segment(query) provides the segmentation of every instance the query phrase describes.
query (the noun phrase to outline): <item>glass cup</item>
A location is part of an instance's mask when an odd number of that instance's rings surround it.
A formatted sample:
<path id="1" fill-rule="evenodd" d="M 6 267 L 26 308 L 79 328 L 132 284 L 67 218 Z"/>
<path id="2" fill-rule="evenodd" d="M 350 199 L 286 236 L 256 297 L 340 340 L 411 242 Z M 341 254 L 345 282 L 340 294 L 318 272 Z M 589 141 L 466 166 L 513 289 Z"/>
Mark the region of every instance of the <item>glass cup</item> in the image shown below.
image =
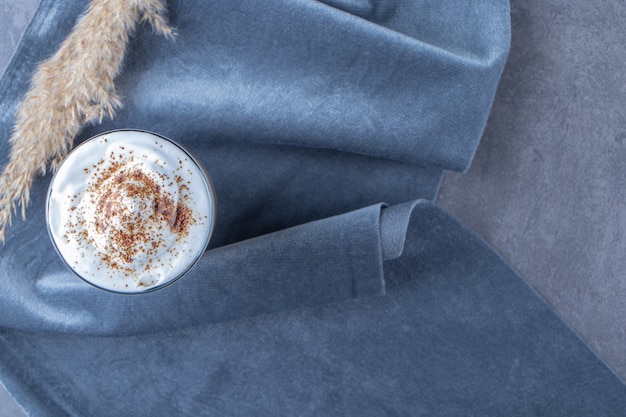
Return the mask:
<path id="1" fill-rule="evenodd" d="M 208 246 L 216 216 L 216 199 L 212 181 L 200 162 L 179 144 L 162 136 L 142 130 L 118 130 L 100 134 L 85 141 L 70 152 L 53 177 L 48 190 L 46 206 L 46 219 L 49 236 L 57 252 L 66 265 L 83 280 L 98 288 L 115 293 L 132 294 L 151 292 L 171 284 L 187 273 L 198 261 Z"/>

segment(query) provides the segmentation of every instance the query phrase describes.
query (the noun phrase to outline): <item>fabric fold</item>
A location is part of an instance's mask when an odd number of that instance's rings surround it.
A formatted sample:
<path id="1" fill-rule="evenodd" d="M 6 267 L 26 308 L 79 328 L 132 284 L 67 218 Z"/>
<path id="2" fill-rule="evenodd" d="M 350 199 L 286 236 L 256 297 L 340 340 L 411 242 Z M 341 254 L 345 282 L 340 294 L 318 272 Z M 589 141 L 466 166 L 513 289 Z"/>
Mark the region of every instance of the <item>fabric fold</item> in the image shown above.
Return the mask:
<path id="1" fill-rule="evenodd" d="M 400 256 L 383 262 L 387 295 L 309 307 L 188 328 L 130 337 L 97 337 L 81 335 L 22 333 L 5 329 L 0 332 L 0 376 L 19 401 L 36 415 L 218 415 L 223 416 L 272 415 L 363 415 L 516 416 L 539 415 L 562 416 L 613 416 L 626 408 L 626 387 L 582 342 L 492 248 L 433 203 L 422 200 L 392 208 L 396 222 L 382 221 L 383 235 L 398 234 L 406 237 Z M 370 220 L 381 214 L 373 207 L 360 215 Z M 29 388 L 28 381 L 38 382 Z"/>
<path id="2" fill-rule="evenodd" d="M 192 137 L 199 130 L 236 143 L 248 142 L 330 149 L 440 168 L 463 170 L 468 167 L 482 132 L 508 51 L 508 1 L 485 1 L 462 7 L 456 2 L 440 2 L 440 7 L 396 0 L 387 16 L 376 21 L 362 19 L 315 1 L 304 0 L 293 2 L 273 0 L 259 8 L 257 3 L 244 1 L 235 9 L 227 2 L 204 3 L 185 9 L 172 2 L 172 21 L 181 34 L 175 45 L 139 34 L 132 65 L 120 80 L 122 88 L 129 92 L 128 113 L 150 109 L 152 126 L 165 134 L 184 132 Z M 434 23 L 419 17 L 423 13 L 438 17 L 438 13 L 456 16 L 479 16 L 460 25 L 439 17 Z M 179 126 L 168 126 L 166 121 L 173 111 L 181 112 Z"/>
<path id="3" fill-rule="evenodd" d="M 118 89 L 125 98 L 125 108 L 113 123 L 106 123 L 100 131 L 124 127 L 142 128 L 191 142 L 211 140 L 212 144 L 227 142 L 242 144 L 256 143 L 328 149 L 442 169 L 465 170 L 470 163 L 483 130 L 509 48 L 508 0 L 483 0 L 462 5 L 450 0 L 433 4 L 406 1 L 372 2 L 359 17 L 313 0 L 288 1 L 272 0 L 260 6 L 254 1 L 243 1 L 233 8 L 231 2 L 199 2 L 192 4 L 170 1 L 170 17 L 179 34 L 175 43 L 153 36 L 142 26 L 130 45 L 124 72 L 118 80 Z M 45 45 L 58 45 L 88 1 L 78 0 L 61 4 L 44 0 L 28 35 L 34 40 L 46 36 Z M 35 48 L 10 67 L 0 89 L 3 107 L 3 137 L 8 137 L 12 113 L 34 65 L 49 55 L 54 48 Z M 82 141 L 95 131 L 87 129 L 77 140 Z M 53 28 L 49 21 L 64 22 Z"/>
<path id="4" fill-rule="evenodd" d="M 379 226 L 380 204 L 367 208 L 321 220 L 207 251 L 193 270 L 178 282 L 154 293 L 137 296 L 124 296 L 104 292 L 81 281 L 57 259 L 51 263 L 39 254 L 30 258 L 27 265 L 17 262 L 4 266 L 4 279 L 0 281 L 0 326 L 27 331 L 121 336 L 171 330 L 269 313 L 384 294 Z"/>

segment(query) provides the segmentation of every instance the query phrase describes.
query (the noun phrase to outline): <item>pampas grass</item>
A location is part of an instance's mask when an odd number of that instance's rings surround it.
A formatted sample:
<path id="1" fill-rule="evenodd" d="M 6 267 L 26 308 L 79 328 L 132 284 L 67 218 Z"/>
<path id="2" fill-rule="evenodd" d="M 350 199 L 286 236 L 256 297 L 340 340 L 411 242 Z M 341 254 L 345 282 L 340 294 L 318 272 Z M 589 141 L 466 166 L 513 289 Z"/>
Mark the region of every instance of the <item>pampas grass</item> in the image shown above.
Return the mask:
<path id="1" fill-rule="evenodd" d="M 114 79 L 119 74 L 129 38 L 140 22 L 148 21 L 156 33 L 172 38 L 174 34 L 167 21 L 165 0 L 92 0 L 87 10 L 53 56 L 40 64 L 31 82 L 30 87 L 16 113 L 16 123 L 9 141 L 12 146 L 9 161 L 0 175 L 0 238 L 4 243 L 6 227 L 11 224 L 12 216 L 20 205 L 22 218 L 25 219 L 25 209 L 29 201 L 30 186 L 38 173 L 44 175 L 49 167 L 56 170 L 73 145 L 74 138 L 83 126 L 88 123 L 101 122 L 105 117 L 114 118 L 115 110 L 121 107 L 121 101 L 115 90 Z"/>

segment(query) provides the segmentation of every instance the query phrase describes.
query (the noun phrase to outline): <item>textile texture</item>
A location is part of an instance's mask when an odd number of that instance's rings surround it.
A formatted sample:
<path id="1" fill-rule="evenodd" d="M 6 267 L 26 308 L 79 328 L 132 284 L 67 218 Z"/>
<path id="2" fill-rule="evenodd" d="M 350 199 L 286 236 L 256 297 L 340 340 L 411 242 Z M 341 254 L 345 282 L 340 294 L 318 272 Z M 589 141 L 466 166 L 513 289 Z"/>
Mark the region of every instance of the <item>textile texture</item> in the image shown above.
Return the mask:
<path id="1" fill-rule="evenodd" d="M 27 222 L 14 221 L 0 254 L 0 380 L 31 416 L 314 415 L 394 416 L 403 415 L 612 415 L 626 408 L 626 388 L 488 245 L 433 203 L 444 169 L 464 171 L 469 166 L 482 133 L 509 48 L 508 1 L 348 1 L 272 0 L 264 1 L 170 1 L 170 20 L 179 33 L 175 43 L 155 36 L 143 26 L 132 40 L 117 87 L 126 104 L 115 119 L 83 130 L 77 142 L 115 127 L 152 130 L 182 143 L 202 161 L 214 181 L 218 202 L 217 227 L 209 249 L 191 274 L 157 293 L 131 297 L 109 294 L 88 286 L 65 269 L 48 240 L 44 225 L 44 204 L 49 175 L 34 184 Z M 87 6 L 84 0 L 61 2 L 44 0 L 0 84 L 0 129 L 3 163 L 15 108 L 37 63 L 52 53 Z"/>

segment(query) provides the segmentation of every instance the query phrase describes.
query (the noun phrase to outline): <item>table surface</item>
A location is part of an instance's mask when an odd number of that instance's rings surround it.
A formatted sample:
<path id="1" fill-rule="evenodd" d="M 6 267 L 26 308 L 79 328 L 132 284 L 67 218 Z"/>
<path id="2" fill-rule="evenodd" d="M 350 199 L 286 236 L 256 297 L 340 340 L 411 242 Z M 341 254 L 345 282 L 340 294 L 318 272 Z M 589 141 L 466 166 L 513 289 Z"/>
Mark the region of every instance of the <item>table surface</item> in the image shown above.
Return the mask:
<path id="1" fill-rule="evenodd" d="M 477 232 L 506 258 L 552 307 L 622 379 L 626 379 L 626 333 L 624 329 L 626 282 L 626 116 L 622 111 L 626 89 L 626 74 L 621 66 L 626 54 L 626 33 L 622 29 L 626 14 L 626 3 L 596 3 L 579 0 L 511 0 L 512 47 L 486 130 L 471 168 L 466 174 L 446 173 L 437 202 Z M 4 71 L 40 0 L 0 0 L 0 56 L 0 73 Z M 19 417 L 25 415 L 0 386 L 0 417 Z"/>

